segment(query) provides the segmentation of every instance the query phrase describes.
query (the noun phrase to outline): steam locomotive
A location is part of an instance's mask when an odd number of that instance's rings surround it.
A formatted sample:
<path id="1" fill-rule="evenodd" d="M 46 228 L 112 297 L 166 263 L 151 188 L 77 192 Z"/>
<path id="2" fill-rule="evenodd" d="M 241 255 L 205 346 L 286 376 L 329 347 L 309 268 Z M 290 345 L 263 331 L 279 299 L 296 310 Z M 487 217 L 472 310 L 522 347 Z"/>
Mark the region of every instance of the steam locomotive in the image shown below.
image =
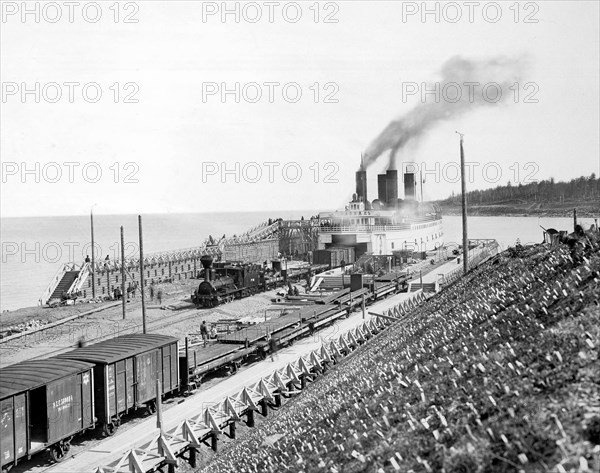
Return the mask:
<path id="1" fill-rule="evenodd" d="M 191 296 L 192 301 L 199 307 L 215 307 L 220 304 L 229 302 L 235 299 L 239 299 L 283 285 L 290 280 L 295 281 L 302 279 L 309 279 L 315 273 L 329 268 L 329 265 L 321 264 L 314 264 L 308 267 L 289 269 L 283 269 L 275 264 L 272 270 L 255 263 L 241 263 L 213 262 L 212 256 L 204 255 L 200 260 L 204 269 L 204 279 Z"/>
<path id="2" fill-rule="evenodd" d="M 258 292 L 266 290 L 267 286 L 265 278 L 265 272 L 262 266 L 258 264 L 236 264 L 220 262 L 214 263 L 211 256 L 205 255 L 200 259 L 204 269 L 204 280 L 199 285 L 192 296 L 192 300 L 197 306 L 206 307 L 214 307 L 227 302 L 252 295 Z"/>

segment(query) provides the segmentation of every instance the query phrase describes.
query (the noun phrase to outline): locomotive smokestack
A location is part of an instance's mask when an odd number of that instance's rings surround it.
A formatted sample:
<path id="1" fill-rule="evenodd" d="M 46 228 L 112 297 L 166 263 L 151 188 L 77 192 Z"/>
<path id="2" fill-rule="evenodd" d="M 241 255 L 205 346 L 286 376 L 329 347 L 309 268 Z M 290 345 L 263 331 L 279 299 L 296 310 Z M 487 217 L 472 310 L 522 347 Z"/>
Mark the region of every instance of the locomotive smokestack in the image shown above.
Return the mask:
<path id="1" fill-rule="evenodd" d="M 386 202 L 388 206 L 392 207 L 396 206 L 398 197 L 398 170 L 387 170 L 386 175 Z"/>
<path id="2" fill-rule="evenodd" d="M 212 264 L 213 260 L 213 258 L 209 255 L 203 255 L 200 259 L 200 261 L 204 269 L 205 275 L 205 281 L 210 281 L 210 268 Z"/>

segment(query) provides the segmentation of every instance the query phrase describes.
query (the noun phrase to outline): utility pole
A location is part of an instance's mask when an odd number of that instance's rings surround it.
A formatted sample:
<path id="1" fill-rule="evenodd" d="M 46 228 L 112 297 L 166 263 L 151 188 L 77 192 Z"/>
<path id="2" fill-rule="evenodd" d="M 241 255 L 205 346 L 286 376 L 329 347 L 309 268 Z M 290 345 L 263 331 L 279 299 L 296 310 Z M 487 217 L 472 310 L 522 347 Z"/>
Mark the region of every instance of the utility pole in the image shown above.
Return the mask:
<path id="1" fill-rule="evenodd" d="M 463 271 L 465 275 L 468 270 L 468 249 L 467 226 L 467 211 L 466 188 L 465 165 L 464 150 L 463 141 L 465 135 L 457 131 L 456 133 L 460 135 L 460 153 L 461 175 L 462 208 L 462 233 L 463 255 Z"/>
<path id="2" fill-rule="evenodd" d="M 144 267 L 143 246 L 142 223 L 142 219 L 141 215 L 138 216 L 139 234 L 139 253 L 140 275 L 140 287 L 142 306 L 143 333 L 146 334 L 147 332 L 146 322 L 146 318 L 144 286 Z"/>
<path id="3" fill-rule="evenodd" d="M 91 235 L 91 261 L 92 269 L 91 267 L 92 283 L 92 298 L 96 298 L 96 290 L 94 270 L 95 270 L 95 258 L 94 239 L 94 235 L 93 212 L 93 205 L 90 211 Z"/>
<path id="4" fill-rule="evenodd" d="M 126 287 L 125 283 L 126 281 L 125 262 L 124 239 L 124 230 L 123 226 L 120 227 L 121 249 L 121 281 L 122 279 L 121 288 L 122 310 L 123 321 L 126 319 Z"/>
<path id="5" fill-rule="evenodd" d="M 162 411 L 161 392 L 161 387 L 160 374 L 161 373 L 157 372 L 156 387 L 156 401 L 155 399 L 157 418 L 157 427 L 162 435 L 163 431 Z"/>

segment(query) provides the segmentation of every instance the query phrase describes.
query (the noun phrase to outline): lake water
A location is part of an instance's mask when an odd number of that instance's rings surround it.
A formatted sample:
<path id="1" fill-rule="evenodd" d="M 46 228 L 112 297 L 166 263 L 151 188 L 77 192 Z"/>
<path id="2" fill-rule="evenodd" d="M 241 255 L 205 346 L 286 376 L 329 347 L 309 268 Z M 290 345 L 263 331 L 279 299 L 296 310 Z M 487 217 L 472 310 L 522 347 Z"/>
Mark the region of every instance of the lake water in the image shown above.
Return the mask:
<path id="1" fill-rule="evenodd" d="M 90 250 L 90 216 L 74 216 L 70 217 L 1 218 L 1 230 L 2 258 L 0 266 L 0 311 L 36 305 L 38 299 L 62 263 L 74 261 L 81 264 Z M 296 219 L 303 215 L 307 218 L 319 212 L 307 210 L 290 212 L 256 212 L 209 214 L 159 214 L 143 216 L 144 254 L 200 246 L 209 234 L 216 238 L 224 235 L 239 234 L 252 227 L 271 218 Z M 542 238 L 542 231 L 539 226 L 573 231 L 573 220 L 567 218 L 509 217 L 469 217 L 469 238 L 492 238 L 498 240 L 502 249 L 513 246 L 518 238 L 522 244 L 540 242 Z M 128 255 L 136 254 L 138 238 L 137 215 L 95 215 L 94 220 L 96 258 L 101 259 L 108 255 L 112 258 L 119 258 L 120 226 L 124 226 L 125 232 L 126 251 Z M 447 243 L 461 241 L 461 217 L 448 215 L 444 220 L 445 239 Z M 592 225 L 594 219 L 579 219 L 586 226 Z"/>

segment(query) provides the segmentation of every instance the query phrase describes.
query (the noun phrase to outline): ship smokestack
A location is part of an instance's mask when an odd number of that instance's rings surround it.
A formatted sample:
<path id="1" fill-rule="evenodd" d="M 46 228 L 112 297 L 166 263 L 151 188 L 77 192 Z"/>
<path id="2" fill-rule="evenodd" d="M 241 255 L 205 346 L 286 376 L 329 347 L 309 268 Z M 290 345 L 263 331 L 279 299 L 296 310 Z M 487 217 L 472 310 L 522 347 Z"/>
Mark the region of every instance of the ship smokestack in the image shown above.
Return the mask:
<path id="1" fill-rule="evenodd" d="M 398 170 L 387 170 L 386 175 L 386 204 L 391 207 L 395 207 L 397 203 L 398 197 Z"/>
<path id="2" fill-rule="evenodd" d="M 356 192 L 358 201 L 363 202 L 367 202 L 367 174 L 363 166 L 363 158 L 361 155 L 361 165 L 359 171 L 356 172 Z"/>
<path id="3" fill-rule="evenodd" d="M 366 171 L 356 171 L 356 193 L 359 201 L 366 202 L 367 198 L 367 175 Z"/>
<path id="4" fill-rule="evenodd" d="M 377 179 L 378 183 L 378 200 L 383 204 L 387 203 L 387 185 L 386 174 L 379 174 Z"/>
<path id="5" fill-rule="evenodd" d="M 410 200 L 415 201 L 415 174 L 412 172 L 406 172 L 404 175 L 404 190 L 405 200 Z"/>

